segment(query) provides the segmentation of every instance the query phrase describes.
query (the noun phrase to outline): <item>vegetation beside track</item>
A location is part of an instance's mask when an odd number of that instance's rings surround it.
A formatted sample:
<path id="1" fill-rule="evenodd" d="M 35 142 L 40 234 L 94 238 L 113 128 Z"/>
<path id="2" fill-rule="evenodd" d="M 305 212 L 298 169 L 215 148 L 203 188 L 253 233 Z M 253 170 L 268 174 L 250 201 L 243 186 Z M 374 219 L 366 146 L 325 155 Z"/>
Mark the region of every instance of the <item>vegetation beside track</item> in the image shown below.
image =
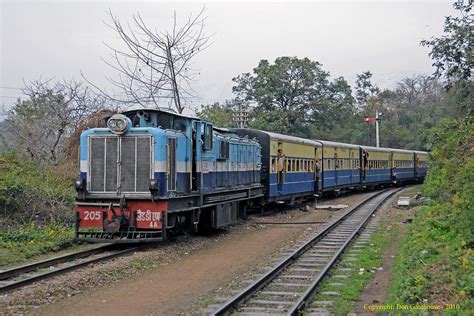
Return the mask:
<path id="1" fill-rule="evenodd" d="M 54 166 L 29 160 L 10 150 L 0 155 L 0 240 L 0 266 L 20 262 L 32 257 L 52 251 L 56 251 L 72 244 L 74 235 L 72 227 L 73 209 L 75 194 L 72 184 L 73 180 L 71 173 L 66 165 L 60 165 Z"/>
<path id="2" fill-rule="evenodd" d="M 73 186 L 76 168 L 67 164 L 53 165 L 46 163 L 36 162 L 21 156 L 13 151 L 8 151 L 0 155 L 0 196 L 0 209 L 2 214 L 1 219 L 2 223 L 12 224 L 33 223 L 72 222 L 73 214 L 72 210 L 75 198 L 75 192 Z"/>
<path id="3" fill-rule="evenodd" d="M 449 120 L 444 122 L 439 128 L 433 131 L 432 136 L 434 147 L 431 153 L 432 157 L 428 176 L 424 185 L 424 194 L 431 199 L 425 206 L 419 209 L 405 236 L 394 266 L 394 276 L 389 303 L 412 304 L 429 304 L 433 305 L 456 304 L 450 312 L 457 314 L 474 310 L 474 250 L 474 125 L 466 120 L 460 121 Z"/>
<path id="4" fill-rule="evenodd" d="M 33 223 L 22 225 L 16 228 L 9 228 L 0 230 L 0 266 L 6 265 L 23 261 L 29 258 L 52 251 L 57 251 L 73 244 L 74 230 L 63 225 L 54 224 L 50 224 L 46 226 L 38 227 Z"/>

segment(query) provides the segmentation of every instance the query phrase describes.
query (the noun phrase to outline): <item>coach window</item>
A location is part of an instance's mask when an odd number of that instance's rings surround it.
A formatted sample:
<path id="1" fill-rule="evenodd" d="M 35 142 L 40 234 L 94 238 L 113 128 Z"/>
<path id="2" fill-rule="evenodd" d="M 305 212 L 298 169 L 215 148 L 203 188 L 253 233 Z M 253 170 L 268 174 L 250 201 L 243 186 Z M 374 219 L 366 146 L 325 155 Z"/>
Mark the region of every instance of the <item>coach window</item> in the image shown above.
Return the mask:
<path id="1" fill-rule="evenodd" d="M 213 146 L 213 129 L 211 124 L 205 124 L 204 137 L 204 149 L 207 150 L 212 150 Z"/>
<path id="2" fill-rule="evenodd" d="M 271 172 L 276 172 L 276 167 L 275 169 L 276 165 L 275 162 L 276 162 L 275 158 L 272 158 L 271 163 Z"/>

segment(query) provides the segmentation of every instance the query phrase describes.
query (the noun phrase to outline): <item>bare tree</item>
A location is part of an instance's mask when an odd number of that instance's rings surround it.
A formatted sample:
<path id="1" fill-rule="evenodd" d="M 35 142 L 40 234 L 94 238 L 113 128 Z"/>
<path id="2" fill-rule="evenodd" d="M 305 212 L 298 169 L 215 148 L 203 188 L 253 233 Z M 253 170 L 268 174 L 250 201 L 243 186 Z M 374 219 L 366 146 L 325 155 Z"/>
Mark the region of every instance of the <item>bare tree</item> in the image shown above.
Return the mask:
<path id="1" fill-rule="evenodd" d="M 106 64 L 118 72 L 118 79 L 107 78 L 120 93 L 113 95 L 105 90 L 95 87 L 108 98 L 117 102 L 129 104 L 138 104 L 144 107 L 159 107 L 163 104 L 163 100 L 173 99 L 174 106 L 178 113 L 182 113 L 185 107 L 183 100 L 188 97 L 192 97 L 194 92 L 191 86 L 191 81 L 195 79 L 196 71 L 191 68 L 191 62 L 194 56 L 204 49 L 208 47 L 210 37 L 204 34 L 205 19 L 204 8 L 195 16 L 190 15 L 184 24 L 180 26 L 174 13 L 172 30 L 160 32 L 152 29 L 146 24 L 139 13 L 133 16 L 132 23 L 124 27 L 117 17 L 113 15 L 110 10 L 109 14 L 112 22 L 109 26 L 118 33 L 124 45 L 121 49 L 115 48 L 110 45 L 106 44 L 112 52 L 110 61 L 103 59 Z"/>
<path id="2" fill-rule="evenodd" d="M 23 101 L 19 100 L 7 114 L 8 129 L 13 136 L 14 146 L 20 151 L 27 154 L 32 159 L 38 161 L 48 161 L 54 164 L 58 163 L 64 156 L 64 147 L 66 139 L 80 127 L 84 119 L 104 106 L 104 98 L 96 95 L 87 87 L 81 83 L 73 80 L 52 82 L 52 80 L 37 80 L 25 84 L 23 94 L 29 98 Z"/>

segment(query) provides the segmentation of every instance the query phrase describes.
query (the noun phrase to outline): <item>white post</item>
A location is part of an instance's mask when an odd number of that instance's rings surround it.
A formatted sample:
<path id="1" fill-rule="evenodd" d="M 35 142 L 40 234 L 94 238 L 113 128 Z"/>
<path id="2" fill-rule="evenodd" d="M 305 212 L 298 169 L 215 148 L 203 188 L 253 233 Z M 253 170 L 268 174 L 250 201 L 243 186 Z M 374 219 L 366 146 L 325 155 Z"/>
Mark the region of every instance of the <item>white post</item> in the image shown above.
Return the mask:
<path id="1" fill-rule="evenodd" d="M 376 147 L 380 147 L 379 128 L 379 114 L 380 114 L 377 110 L 376 112 Z"/>

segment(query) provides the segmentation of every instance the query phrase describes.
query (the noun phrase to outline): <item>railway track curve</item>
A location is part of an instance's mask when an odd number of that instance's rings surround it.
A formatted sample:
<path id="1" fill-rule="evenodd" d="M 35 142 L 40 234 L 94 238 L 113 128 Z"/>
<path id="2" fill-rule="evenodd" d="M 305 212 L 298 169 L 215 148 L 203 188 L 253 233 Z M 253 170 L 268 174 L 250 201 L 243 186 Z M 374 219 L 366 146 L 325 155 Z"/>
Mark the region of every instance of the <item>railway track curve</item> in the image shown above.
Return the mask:
<path id="1" fill-rule="evenodd" d="M 313 295 L 317 290 L 321 282 L 336 263 L 344 251 L 360 233 L 368 222 L 374 212 L 390 197 L 401 189 L 399 188 L 385 190 L 372 195 L 362 202 L 350 208 L 338 218 L 327 225 L 317 234 L 297 249 L 275 265 L 267 272 L 253 283 L 227 301 L 211 314 L 216 316 L 221 315 L 229 315 L 235 312 L 239 315 L 299 315 L 310 302 Z"/>

